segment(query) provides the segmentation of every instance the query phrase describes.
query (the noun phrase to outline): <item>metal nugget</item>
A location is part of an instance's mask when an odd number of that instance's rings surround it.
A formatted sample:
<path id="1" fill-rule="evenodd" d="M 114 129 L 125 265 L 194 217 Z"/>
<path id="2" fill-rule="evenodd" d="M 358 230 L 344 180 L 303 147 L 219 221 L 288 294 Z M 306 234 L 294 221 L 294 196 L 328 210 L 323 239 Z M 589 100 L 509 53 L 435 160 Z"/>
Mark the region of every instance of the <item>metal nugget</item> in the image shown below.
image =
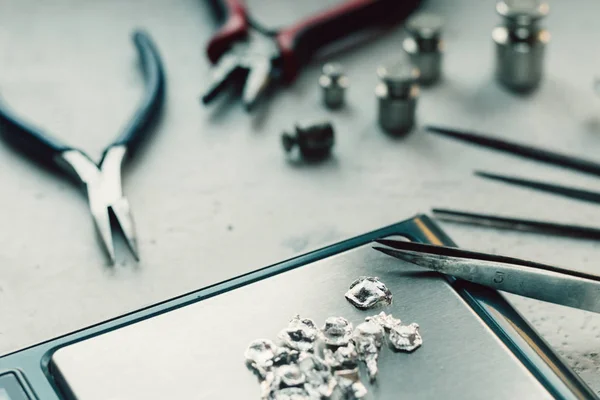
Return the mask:
<path id="1" fill-rule="evenodd" d="M 349 289 L 345 294 L 346 299 L 357 308 L 362 309 L 367 309 L 382 305 L 390 305 L 392 302 L 392 294 L 385 284 L 376 277 L 367 277 L 363 276 L 358 278 L 351 284 Z"/>
<path id="2" fill-rule="evenodd" d="M 356 400 L 364 398 L 367 394 L 367 390 L 362 381 L 361 383 L 358 369 L 350 371 L 339 371 L 336 375 L 337 383 L 338 381 L 337 391 L 343 399 L 352 400 Z"/>
<path id="3" fill-rule="evenodd" d="M 351 342 L 346 346 L 342 346 L 335 350 L 328 349 L 324 349 L 323 356 L 325 362 L 333 371 L 350 370 L 355 370 L 358 366 L 358 353 L 353 343 Z"/>
<path id="4" fill-rule="evenodd" d="M 358 325 L 353 332 L 352 338 L 354 342 L 359 341 L 363 338 L 367 338 L 372 339 L 377 347 L 381 347 L 384 341 L 384 330 L 383 326 L 378 323 L 374 321 L 368 321 Z"/>
<path id="5" fill-rule="evenodd" d="M 416 322 L 409 325 L 401 325 L 393 327 L 390 331 L 388 339 L 392 345 L 396 350 L 410 352 L 414 351 L 417 348 L 422 345 L 423 341 L 419 331 L 419 326 Z"/>
<path id="6" fill-rule="evenodd" d="M 384 339 L 384 331 L 383 327 L 373 321 L 360 324 L 353 333 L 352 339 L 356 347 L 359 360 L 365 362 L 371 382 L 375 380 L 378 372 L 378 367 L 377 363 L 380 349 Z"/>
<path id="7" fill-rule="evenodd" d="M 437 15 L 428 13 L 420 13 L 409 19 L 406 24 L 406 29 L 409 35 L 403 42 L 403 48 L 409 56 L 411 61 L 420 71 L 419 82 L 424 85 L 429 85 L 438 81 L 441 75 L 441 67 L 443 47 L 443 42 L 441 38 L 441 33 L 443 25 L 443 19 Z"/>
<path id="8" fill-rule="evenodd" d="M 321 330 L 321 336 L 326 345 L 335 346 L 343 346 L 347 345 L 351 337 L 353 329 L 353 325 L 346 319 L 342 317 L 331 317 L 326 320 L 324 325 Z"/>
<path id="9" fill-rule="evenodd" d="M 374 322 L 378 324 L 388 331 L 394 327 L 401 324 L 401 320 L 397 318 L 394 318 L 391 314 L 387 314 L 383 311 L 378 314 L 374 316 L 366 317 L 365 320 L 367 322 Z"/>
<path id="10" fill-rule="evenodd" d="M 261 379 L 265 379 L 267 372 L 273 367 L 273 360 L 277 353 L 277 347 L 271 340 L 265 339 L 259 339 L 250 343 L 250 344 L 246 350 L 244 355 L 246 359 L 247 365 L 257 373 Z"/>
<path id="11" fill-rule="evenodd" d="M 299 351 L 283 346 L 278 346 L 275 355 L 273 359 L 273 365 L 276 366 L 287 364 L 296 363 L 299 358 L 301 353 Z"/>
<path id="12" fill-rule="evenodd" d="M 338 109 L 344 104 L 345 96 L 345 92 L 348 86 L 348 79 L 344 73 L 343 67 L 338 63 L 328 63 L 323 66 L 322 74 L 319 79 L 319 85 L 322 89 L 323 93 L 323 101 L 326 107 L 330 109 Z"/>
<path id="13" fill-rule="evenodd" d="M 538 22 L 548 14 L 549 8 L 547 3 L 539 0 L 505 0 L 497 2 L 496 11 L 504 18 L 503 23 L 492 31 L 492 37 L 496 45 L 496 77 L 506 87 L 519 92 L 528 91 L 536 87 L 542 78 L 543 62 L 545 48 L 550 39 L 549 32 L 539 26 Z"/>
<path id="14" fill-rule="evenodd" d="M 279 333 L 278 338 L 282 341 L 284 345 L 292 349 L 302 351 L 312 351 L 314 347 L 314 343 L 318 336 L 319 331 L 314 322 L 310 319 L 306 318 L 302 318 L 297 314 L 289 323 L 288 327 L 283 330 Z"/>
<path id="15" fill-rule="evenodd" d="M 297 364 L 290 364 L 288 365 L 283 365 L 277 368 L 275 372 L 280 378 L 282 385 L 286 387 L 294 387 L 304 385 L 306 378 L 304 374 Z"/>
<path id="16" fill-rule="evenodd" d="M 269 400 L 319 400 L 311 397 L 309 393 L 303 388 L 297 387 L 291 387 L 289 388 L 285 388 L 272 392 L 270 396 L 269 395 Z"/>
<path id="17" fill-rule="evenodd" d="M 260 385 L 261 399 L 265 400 L 271 398 L 272 393 L 280 388 L 280 382 L 279 377 L 275 374 L 273 370 L 269 370 L 266 375 L 265 378 L 260 381 Z"/>
<path id="18" fill-rule="evenodd" d="M 298 365 L 306 377 L 306 383 L 304 387 L 309 394 L 318 398 L 330 398 L 337 384 L 337 383 L 333 376 L 331 369 L 328 364 L 313 354 L 303 353 L 303 358 L 300 360 Z"/>

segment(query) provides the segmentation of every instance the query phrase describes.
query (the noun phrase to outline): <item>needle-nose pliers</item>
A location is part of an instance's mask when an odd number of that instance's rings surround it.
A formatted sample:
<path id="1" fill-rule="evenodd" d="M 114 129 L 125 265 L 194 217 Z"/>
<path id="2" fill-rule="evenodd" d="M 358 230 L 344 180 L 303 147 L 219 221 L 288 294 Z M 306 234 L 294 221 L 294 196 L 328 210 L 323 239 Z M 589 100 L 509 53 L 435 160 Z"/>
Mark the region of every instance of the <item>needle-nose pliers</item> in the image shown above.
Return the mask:
<path id="1" fill-rule="evenodd" d="M 146 136 L 152 123 L 162 107 L 165 89 L 165 79 L 161 60 L 158 51 L 148 34 L 137 30 L 133 35 L 133 40 L 139 54 L 145 79 L 145 92 L 138 109 L 121 134 L 113 143 L 106 147 L 99 163 L 95 163 L 87 154 L 62 142 L 16 116 L 9 108 L 0 103 L 0 123 L 2 127 L 2 137 L 9 143 L 34 160 L 51 167 L 55 167 L 73 177 L 83 185 L 87 192 L 91 213 L 103 244 L 110 258 L 111 263 L 115 263 L 115 254 L 111 226 L 111 213 L 113 214 L 135 258 L 139 259 L 136 233 L 129 203 L 122 190 L 121 181 L 121 170 L 124 160 L 132 156 L 134 151 Z"/>
<path id="2" fill-rule="evenodd" d="M 267 30 L 250 17 L 244 0 L 208 0 L 224 23 L 208 43 L 207 56 L 214 65 L 208 87 L 202 98 L 203 103 L 209 103 L 233 79 L 245 79 L 243 102 L 247 110 L 251 110 L 270 84 L 275 81 L 293 82 L 300 68 L 322 47 L 357 31 L 391 22 L 398 22 L 404 19 L 420 4 L 421 0 L 348 0 L 285 28 L 274 31 Z"/>

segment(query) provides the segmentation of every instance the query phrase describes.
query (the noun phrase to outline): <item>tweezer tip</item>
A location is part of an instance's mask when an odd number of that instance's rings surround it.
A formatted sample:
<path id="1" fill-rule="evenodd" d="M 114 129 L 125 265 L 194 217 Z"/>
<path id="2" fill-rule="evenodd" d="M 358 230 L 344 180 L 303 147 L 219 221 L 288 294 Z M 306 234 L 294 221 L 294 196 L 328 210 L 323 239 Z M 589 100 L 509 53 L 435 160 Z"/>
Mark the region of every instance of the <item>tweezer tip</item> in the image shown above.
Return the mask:
<path id="1" fill-rule="evenodd" d="M 389 249 L 390 248 L 385 248 L 377 246 L 373 246 L 372 249 L 376 250 L 383 253 L 387 255 L 393 256 L 393 250 Z"/>
<path id="2" fill-rule="evenodd" d="M 200 101 L 201 104 L 206 105 L 210 103 L 216 96 L 214 94 L 210 93 L 205 93 L 207 94 L 203 94 L 199 97 Z"/>
<path id="3" fill-rule="evenodd" d="M 377 239 L 373 241 L 384 246 L 388 246 L 392 247 L 394 243 L 398 242 L 397 241 L 392 239 Z"/>
<path id="4" fill-rule="evenodd" d="M 254 110 L 256 102 L 256 99 L 252 99 L 254 100 L 246 101 L 244 103 L 244 108 L 246 112 L 251 112 Z"/>
<path id="5" fill-rule="evenodd" d="M 139 253 L 137 248 L 137 244 L 133 245 L 130 245 L 130 249 L 131 253 L 136 261 L 137 262 L 141 261 L 140 260 Z"/>
<path id="6" fill-rule="evenodd" d="M 109 264 L 110 266 L 114 266 L 116 263 L 116 257 L 114 253 L 115 252 L 109 252 Z"/>

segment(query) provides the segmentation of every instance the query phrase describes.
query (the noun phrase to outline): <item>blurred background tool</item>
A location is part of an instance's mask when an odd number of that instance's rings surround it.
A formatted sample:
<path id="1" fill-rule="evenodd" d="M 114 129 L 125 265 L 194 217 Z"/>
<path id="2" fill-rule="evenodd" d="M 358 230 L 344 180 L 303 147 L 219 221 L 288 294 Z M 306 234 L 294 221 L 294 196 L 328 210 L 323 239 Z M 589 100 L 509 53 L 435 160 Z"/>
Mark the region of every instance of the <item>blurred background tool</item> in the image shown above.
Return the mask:
<path id="1" fill-rule="evenodd" d="M 569 198 L 593 203 L 600 204 L 600 193 L 583 189 L 576 188 L 545 182 L 515 177 L 476 171 L 476 175 L 484 178 L 532 189 Z"/>
<path id="2" fill-rule="evenodd" d="M 421 13 L 410 18 L 406 24 L 406 29 L 409 35 L 403 42 L 403 47 L 405 51 L 410 57 L 412 63 L 420 70 L 419 83 L 423 85 L 430 85 L 438 81 L 441 76 L 441 66 L 443 54 L 443 42 L 441 37 L 442 33 L 443 21 L 441 17 L 435 14 L 429 13 Z"/>
<path id="3" fill-rule="evenodd" d="M 242 97 L 245 108 L 250 111 L 272 83 L 281 81 L 290 82 L 294 80 L 300 68 L 321 48 L 339 39 L 344 39 L 349 35 L 357 31 L 403 20 L 420 4 L 420 0 L 399 1 L 395 0 L 350 0 L 314 15 L 288 27 L 272 32 L 262 27 L 250 17 L 243 0 L 208 0 L 225 22 L 208 43 L 207 51 L 208 57 L 214 65 L 208 87 L 201 99 L 206 104 L 213 100 L 231 80 L 245 81 Z"/>
<path id="4" fill-rule="evenodd" d="M 407 59 L 388 66 L 381 66 L 377 69 L 377 73 L 381 81 L 375 88 L 375 92 L 378 102 L 378 117 L 380 126 L 388 133 L 395 135 L 404 135 L 410 131 L 414 125 L 418 95 L 419 95 L 419 86 L 417 82 L 419 77 L 419 70 Z"/>
<path id="5" fill-rule="evenodd" d="M 535 233 L 559 236 L 597 240 L 600 239 L 600 228 L 566 224 L 544 221 L 524 219 L 475 213 L 438 208 L 434 208 L 432 211 L 436 219 L 442 221 L 509 230 Z"/>
<path id="6" fill-rule="evenodd" d="M 411 242 L 384 239 L 375 241 L 390 248 L 374 247 L 375 249 L 398 259 L 441 273 L 498 290 L 557 304 L 594 312 L 600 312 L 600 276 L 510 257 L 481 253 L 449 247 L 422 244 Z"/>
<path id="7" fill-rule="evenodd" d="M 505 87 L 518 92 L 529 91 L 537 87 L 542 77 L 544 53 L 546 46 L 550 39 L 550 35 L 547 30 L 539 26 L 539 21 L 549 13 L 549 7 L 546 2 L 537 0 L 502 0 L 497 3 L 496 10 L 503 18 L 503 24 L 492 31 L 492 37 L 496 45 L 496 77 Z"/>
<path id="8" fill-rule="evenodd" d="M 121 134 L 113 143 L 106 147 L 99 163 L 93 162 L 89 156 L 80 150 L 63 143 L 35 127 L 23 121 L 4 105 L 0 103 L 0 121 L 3 137 L 10 143 L 34 160 L 48 166 L 54 167 L 73 177 L 84 186 L 88 196 L 90 210 L 100 237 L 112 263 L 116 262 L 111 227 L 111 213 L 119 225 L 129 247 L 135 258 L 139 259 L 135 229 L 128 199 L 122 194 L 121 179 L 121 168 L 124 160 L 132 156 L 135 150 L 146 136 L 154 119 L 162 108 L 164 97 L 164 74 L 161 60 L 158 51 L 148 34 L 138 31 L 133 34 L 133 40 L 139 54 L 145 81 L 145 92 L 139 107 Z"/>
<path id="9" fill-rule="evenodd" d="M 319 79 L 319 86 L 321 87 L 323 94 L 323 102 L 328 109 L 337 109 L 343 106 L 345 101 L 345 93 L 348 86 L 348 79 L 341 64 L 337 63 L 328 63 L 323 66 L 322 74 Z"/>
<path id="10" fill-rule="evenodd" d="M 308 160 L 320 160 L 329 156 L 334 145 L 335 140 L 333 127 L 330 121 L 310 124 L 296 124 L 294 132 L 291 134 L 283 132 L 282 137 L 282 143 L 286 152 L 291 152 L 294 147 L 297 146 L 302 157 Z"/>
<path id="11" fill-rule="evenodd" d="M 595 162 L 527 145 L 520 144 L 497 138 L 476 133 L 436 126 L 426 126 L 425 130 L 440 135 L 449 137 L 480 146 L 500 151 L 549 164 L 590 174 L 600 176 L 600 164 Z"/>

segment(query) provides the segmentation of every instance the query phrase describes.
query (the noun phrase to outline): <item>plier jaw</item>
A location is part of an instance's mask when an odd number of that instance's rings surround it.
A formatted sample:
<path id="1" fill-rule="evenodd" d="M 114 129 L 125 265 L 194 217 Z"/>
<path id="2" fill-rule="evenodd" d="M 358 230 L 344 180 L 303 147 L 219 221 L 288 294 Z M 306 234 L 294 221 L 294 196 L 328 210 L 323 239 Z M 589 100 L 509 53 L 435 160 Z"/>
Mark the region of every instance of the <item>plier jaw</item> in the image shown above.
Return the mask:
<path id="1" fill-rule="evenodd" d="M 206 90 L 202 97 L 202 103 L 207 104 L 214 100 L 224 88 L 234 81 L 244 80 L 242 99 L 245 109 L 250 112 L 261 98 L 271 83 L 277 80 L 278 74 L 276 65 L 280 54 L 276 44 L 271 38 L 253 32 L 241 41 L 234 43 L 228 51 L 224 53 L 212 68 L 210 81 Z"/>
<path id="2" fill-rule="evenodd" d="M 403 20 L 419 5 L 421 0 L 349 0 L 318 13 L 294 24 L 276 31 L 270 31 L 262 27 L 249 16 L 244 0 L 209 0 L 224 21 L 220 30 L 212 37 L 207 47 L 208 59 L 215 65 L 207 89 L 202 97 L 202 102 L 206 104 L 212 101 L 231 79 L 245 79 L 243 101 L 247 110 L 251 110 L 271 83 L 280 80 L 290 83 L 296 78 L 299 69 L 321 48 L 339 39 L 344 38 L 358 30 Z"/>
<path id="3" fill-rule="evenodd" d="M 100 238 L 112 265 L 116 260 L 112 232 L 111 219 L 115 221 L 122 233 L 135 259 L 139 261 L 139 255 L 134 222 L 128 201 L 123 195 L 121 183 L 121 173 L 122 165 L 127 153 L 127 148 L 121 144 L 107 148 L 99 167 L 83 153 L 77 150 L 69 150 L 61 153 L 60 157 L 65 168 L 75 176 L 86 189 L 90 211 Z"/>

